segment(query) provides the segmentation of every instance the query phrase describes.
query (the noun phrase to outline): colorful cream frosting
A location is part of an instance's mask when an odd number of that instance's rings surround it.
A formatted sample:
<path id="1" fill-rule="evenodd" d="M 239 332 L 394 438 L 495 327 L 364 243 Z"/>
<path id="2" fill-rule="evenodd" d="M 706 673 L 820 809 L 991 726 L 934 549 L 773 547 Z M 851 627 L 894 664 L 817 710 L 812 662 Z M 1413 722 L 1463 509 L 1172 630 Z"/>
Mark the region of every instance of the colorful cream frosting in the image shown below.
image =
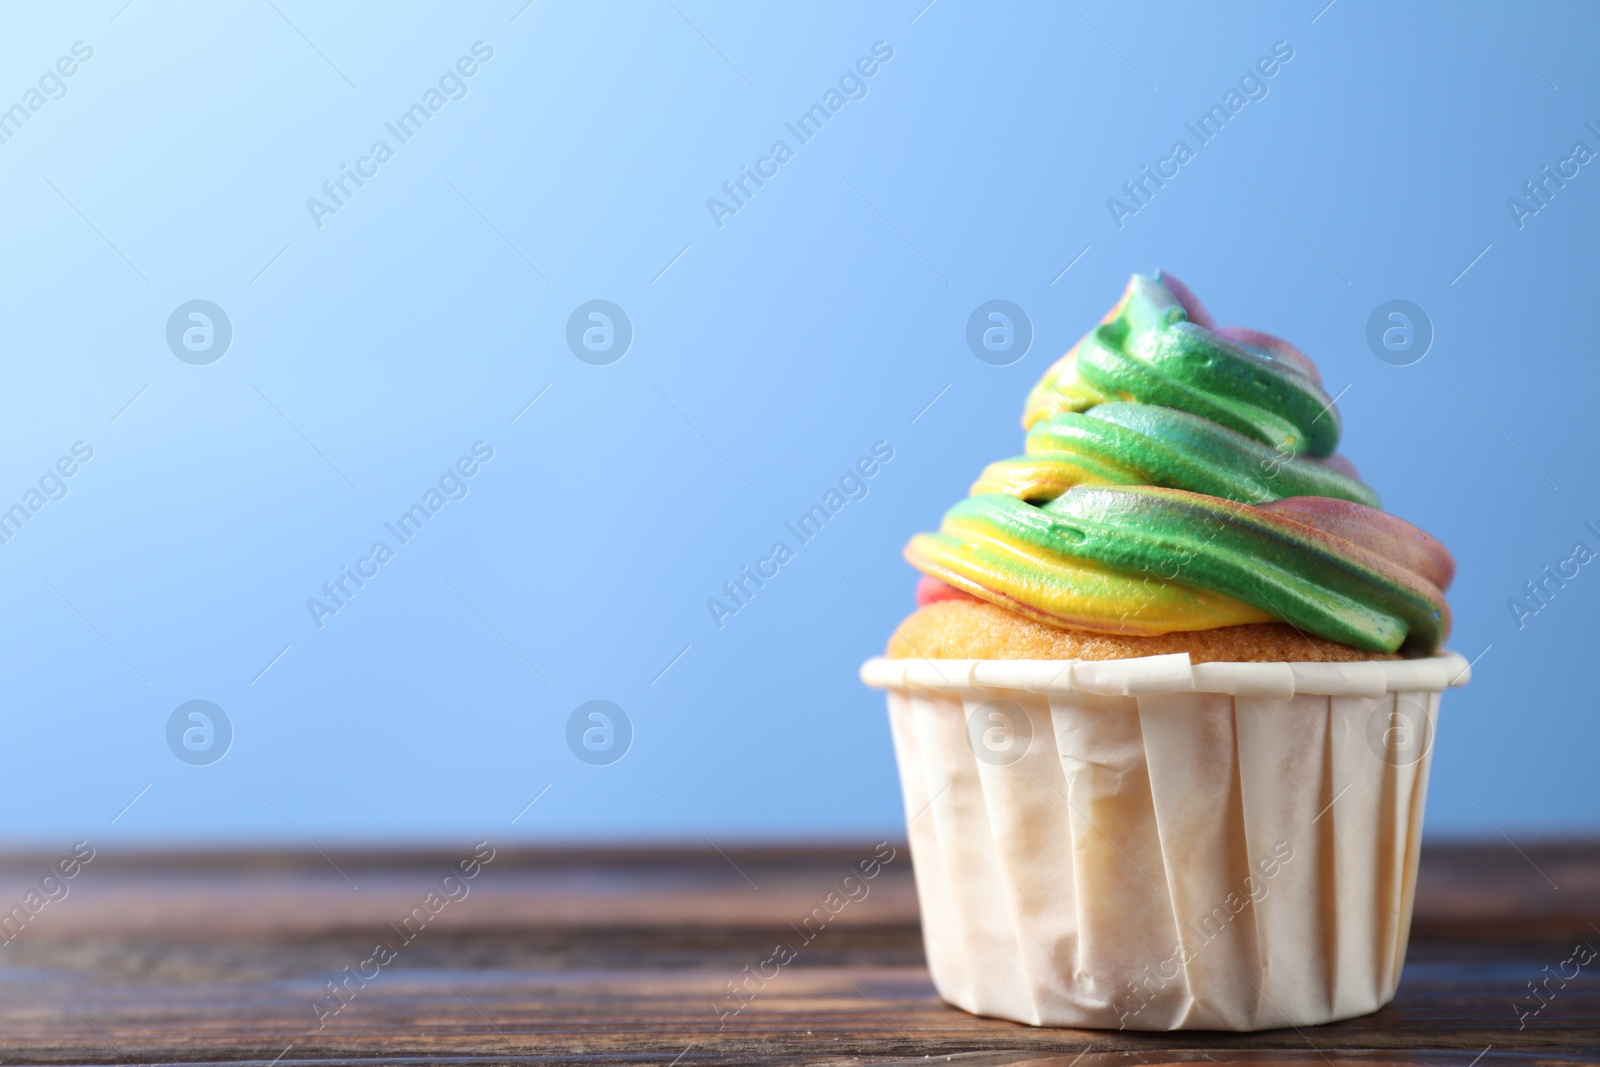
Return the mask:
<path id="1" fill-rule="evenodd" d="M 1450 629 L 1444 593 L 1453 576 L 1454 562 L 1442 545 L 1421 530 L 1380 510 L 1377 496 L 1336 452 L 1340 420 L 1312 362 L 1290 344 L 1255 330 L 1219 326 L 1177 278 L 1136 276 L 1107 317 L 1048 371 L 1027 399 L 1025 455 L 989 465 L 966 499 L 947 512 L 939 533 L 916 535 L 905 551 L 911 564 L 954 588 L 1052 625 L 1114 633 L 1155 634 L 1279 620 L 1308 633 L 1364 649 L 1426 656 L 1438 650 Z"/>

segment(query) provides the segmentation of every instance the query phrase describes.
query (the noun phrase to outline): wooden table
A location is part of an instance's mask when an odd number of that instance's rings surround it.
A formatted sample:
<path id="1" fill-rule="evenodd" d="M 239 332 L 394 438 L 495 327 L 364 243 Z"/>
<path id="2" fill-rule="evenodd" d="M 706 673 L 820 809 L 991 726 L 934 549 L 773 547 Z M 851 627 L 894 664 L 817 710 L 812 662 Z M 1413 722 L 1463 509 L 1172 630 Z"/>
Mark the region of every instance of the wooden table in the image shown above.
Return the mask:
<path id="1" fill-rule="evenodd" d="M 650 1064 L 877 1064 L 912 1063 L 1074 1065 L 1179 1063 L 1495 1064 L 1600 1063 L 1600 960 L 1580 971 L 1519 1029 L 1517 1011 L 1535 1005 L 1525 984 L 1561 967 L 1577 942 L 1600 942 L 1600 843 L 1425 849 L 1411 952 L 1396 1002 L 1373 1016 L 1303 1032 L 1149 1034 L 1037 1029 L 967 1015 L 938 1001 L 924 966 L 908 857 L 902 844 L 863 899 L 849 904 L 736 1014 L 728 1014 L 727 983 L 769 957 L 778 940 L 800 943 L 791 924 L 810 912 L 874 846 L 706 850 L 500 851 L 470 879 L 442 877 L 474 852 L 472 846 L 429 852 L 99 854 L 57 884 L 0 950 L 0 1059 L 7 1063 L 224 1062 L 382 1062 Z M 58 855 L 0 855 L 0 907 L 22 901 Z M 377 943 L 389 944 L 393 958 L 377 962 Z M 345 980 L 336 999 L 324 983 Z"/>

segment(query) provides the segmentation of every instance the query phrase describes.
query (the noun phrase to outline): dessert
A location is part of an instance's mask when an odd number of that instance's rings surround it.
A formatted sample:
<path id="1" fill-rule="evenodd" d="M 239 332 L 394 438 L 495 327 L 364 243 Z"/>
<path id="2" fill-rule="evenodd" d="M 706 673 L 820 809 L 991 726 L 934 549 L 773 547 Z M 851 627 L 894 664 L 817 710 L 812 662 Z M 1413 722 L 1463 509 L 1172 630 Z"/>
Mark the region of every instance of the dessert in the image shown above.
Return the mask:
<path id="1" fill-rule="evenodd" d="M 1045 374 L 1026 400 L 1024 455 L 990 464 L 935 532 L 915 535 L 904 555 L 922 574 L 916 610 L 861 675 L 887 691 L 931 971 L 941 996 L 966 1010 L 1039 1025 L 1247 1030 L 1321 1023 L 1371 1011 L 1392 998 L 1404 958 L 1432 741 L 1441 691 L 1467 681 L 1468 664 L 1445 650 L 1454 561 L 1438 540 L 1391 514 L 1338 451 L 1340 416 L 1313 363 L 1291 344 L 1254 329 L 1220 326 L 1179 280 L 1136 275 L 1113 310 Z"/>

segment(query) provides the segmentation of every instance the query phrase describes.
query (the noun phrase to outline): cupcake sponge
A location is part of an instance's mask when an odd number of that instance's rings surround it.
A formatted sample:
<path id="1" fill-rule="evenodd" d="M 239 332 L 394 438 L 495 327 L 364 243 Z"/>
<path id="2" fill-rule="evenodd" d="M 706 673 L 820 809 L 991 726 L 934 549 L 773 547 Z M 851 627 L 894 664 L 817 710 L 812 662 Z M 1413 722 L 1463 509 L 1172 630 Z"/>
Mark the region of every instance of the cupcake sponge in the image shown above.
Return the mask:
<path id="1" fill-rule="evenodd" d="M 906 619 L 891 636 L 885 655 L 890 658 L 969 659 L 1098 660 L 1131 658 L 1188 652 L 1192 662 L 1344 662 L 1398 659 L 1396 654 L 1369 652 L 1300 632 L 1283 623 L 1260 623 L 1150 636 L 1121 635 L 1060 628 L 1044 624 L 975 598 L 961 597 L 928 603 Z"/>

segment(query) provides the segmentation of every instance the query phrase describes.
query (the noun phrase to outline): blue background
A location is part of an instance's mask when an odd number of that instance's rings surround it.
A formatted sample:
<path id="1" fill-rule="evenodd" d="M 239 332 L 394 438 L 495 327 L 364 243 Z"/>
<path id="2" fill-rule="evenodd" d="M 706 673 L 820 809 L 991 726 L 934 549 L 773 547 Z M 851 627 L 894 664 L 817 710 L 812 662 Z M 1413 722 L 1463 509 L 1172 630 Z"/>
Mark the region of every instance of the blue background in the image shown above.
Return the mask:
<path id="1" fill-rule="evenodd" d="M 1317 359 L 1341 400 L 1347 453 L 1395 511 L 1441 537 L 1458 556 L 1453 647 L 1479 660 L 1472 686 L 1447 696 L 1427 819 L 1432 835 L 1592 833 L 1600 822 L 1593 676 L 1600 576 L 1585 569 L 1520 630 L 1506 604 L 1600 520 L 1593 446 L 1595 251 L 1600 164 L 1588 166 L 1519 230 L 1506 201 L 1600 122 L 1599 14 L 1591 5 L 1242 3 L 1203 12 L 1184 5 L 903 3 L 752 6 L 693 0 L 422 5 L 108 2 L 8 8 L 0 20 L 0 99 L 17 100 L 78 40 L 94 54 L 1 150 L 0 495 L 9 506 L 80 439 L 95 455 L 0 553 L 6 737 L 0 824 L 8 841 L 178 843 L 503 839 L 810 838 L 898 834 L 903 820 L 882 700 L 855 673 L 914 601 L 900 546 L 960 496 L 985 462 L 1019 452 L 1021 401 L 1041 371 L 1110 306 L 1133 270 L 1172 269 L 1224 320 L 1283 334 Z M 705 604 L 880 439 L 895 458 L 740 614 L 715 628 Z M 320 631 L 305 604 L 480 439 L 495 458 Z M 1281 40 L 1295 55 L 1213 141 L 1119 230 L 1105 204 Z M 981 363 L 963 341 L 968 313 L 997 297 L 1023 306 L 1036 332 L 1027 357 L 1006 368 Z M 565 744 L 568 714 L 589 699 L 614 700 L 633 722 L 633 750 L 610 767 L 581 763 Z M 1369 314 L 1394 297 L 1423 306 L 1437 335 L 1425 359 L 1403 368 L 1380 361 L 1364 340 Z M 236 735 L 220 763 L 190 767 L 167 750 L 167 717 L 193 698 L 222 706 Z M 597 297 L 624 307 L 636 336 L 619 363 L 587 365 L 564 342 L 572 309 Z M 235 335 L 221 361 L 194 367 L 167 349 L 167 317 L 192 298 L 224 307 Z M 784 129 L 880 40 L 894 55 L 811 143 L 797 147 Z M 479 40 L 494 57 L 404 146 L 383 130 Z M 396 155 L 319 229 L 305 202 L 382 137 Z M 719 229 L 705 203 L 782 137 L 796 156 Z"/>

